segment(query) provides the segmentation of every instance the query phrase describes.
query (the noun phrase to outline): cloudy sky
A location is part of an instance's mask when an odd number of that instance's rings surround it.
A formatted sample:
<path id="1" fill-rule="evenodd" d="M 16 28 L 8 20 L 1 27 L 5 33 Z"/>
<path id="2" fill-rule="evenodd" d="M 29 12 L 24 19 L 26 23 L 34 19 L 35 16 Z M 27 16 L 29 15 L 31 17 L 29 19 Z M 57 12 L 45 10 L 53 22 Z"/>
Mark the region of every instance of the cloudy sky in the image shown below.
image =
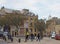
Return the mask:
<path id="1" fill-rule="evenodd" d="M 40 18 L 48 18 L 49 15 L 53 16 L 60 17 L 60 0 L 0 0 L 0 8 L 3 6 L 5 6 L 5 8 L 16 9 L 18 10 L 26 8 L 27 9 L 28 9 L 36 14 L 38 14 L 40 20 Z"/>

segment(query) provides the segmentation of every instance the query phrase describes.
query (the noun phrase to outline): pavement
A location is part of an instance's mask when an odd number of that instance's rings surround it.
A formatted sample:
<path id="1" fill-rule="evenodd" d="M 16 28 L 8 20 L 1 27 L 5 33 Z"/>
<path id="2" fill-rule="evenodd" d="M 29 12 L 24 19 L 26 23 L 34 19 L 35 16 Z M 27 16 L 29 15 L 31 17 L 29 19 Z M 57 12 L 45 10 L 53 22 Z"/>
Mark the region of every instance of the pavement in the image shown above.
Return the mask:
<path id="1" fill-rule="evenodd" d="M 8 43 L 1 39 L 0 40 L 0 44 L 8 44 Z"/>
<path id="2" fill-rule="evenodd" d="M 46 37 L 44 37 L 40 42 L 35 40 L 33 41 L 29 40 L 26 42 L 25 43 L 23 38 L 20 43 L 18 43 L 18 38 L 14 38 L 14 41 L 12 42 L 9 41 L 5 42 L 4 40 L 0 40 L 0 44 L 56 44 L 60 44 L 60 40 L 57 40 Z"/>

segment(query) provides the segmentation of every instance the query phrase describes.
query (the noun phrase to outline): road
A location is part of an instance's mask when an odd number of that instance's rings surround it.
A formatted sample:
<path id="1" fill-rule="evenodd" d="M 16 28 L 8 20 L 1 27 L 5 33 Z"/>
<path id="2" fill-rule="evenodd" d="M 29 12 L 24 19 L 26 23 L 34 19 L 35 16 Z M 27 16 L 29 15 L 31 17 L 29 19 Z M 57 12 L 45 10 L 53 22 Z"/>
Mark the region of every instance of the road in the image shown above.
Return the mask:
<path id="1" fill-rule="evenodd" d="M 40 41 L 40 42 L 35 40 L 31 42 L 30 39 L 28 42 L 24 42 L 24 40 L 21 41 L 21 43 L 18 43 L 17 39 L 12 42 L 14 43 L 9 42 L 5 42 L 1 40 L 0 39 L 0 44 L 60 44 L 60 40 L 56 40 L 45 37 Z"/>

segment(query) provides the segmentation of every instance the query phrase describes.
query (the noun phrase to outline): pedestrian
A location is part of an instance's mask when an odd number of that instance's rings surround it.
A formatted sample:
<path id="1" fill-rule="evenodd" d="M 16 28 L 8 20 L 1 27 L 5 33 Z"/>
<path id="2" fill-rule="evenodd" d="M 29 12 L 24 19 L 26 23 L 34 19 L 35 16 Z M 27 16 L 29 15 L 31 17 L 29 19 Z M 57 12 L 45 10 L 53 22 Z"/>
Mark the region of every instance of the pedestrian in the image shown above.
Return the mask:
<path id="1" fill-rule="evenodd" d="M 30 36 L 31 36 L 31 40 L 32 42 L 34 38 L 34 34 L 32 32 Z"/>
<path id="2" fill-rule="evenodd" d="M 25 36 L 25 41 L 26 43 L 29 38 L 29 32 L 27 32 Z"/>
<path id="3" fill-rule="evenodd" d="M 36 39 L 36 33 L 34 33 L 34 39 Z"/>
<path id="4" fill-rule="evenodd" d="M 37 41 L 40 41 L 40 31 L 37 35 Z"/>
<path id="5" fill-rule="evenodd" d="M 6 32 L 10 33 L 10 25 L 6 24 L 5 24 L 3 28 L 3 31 Z"/>

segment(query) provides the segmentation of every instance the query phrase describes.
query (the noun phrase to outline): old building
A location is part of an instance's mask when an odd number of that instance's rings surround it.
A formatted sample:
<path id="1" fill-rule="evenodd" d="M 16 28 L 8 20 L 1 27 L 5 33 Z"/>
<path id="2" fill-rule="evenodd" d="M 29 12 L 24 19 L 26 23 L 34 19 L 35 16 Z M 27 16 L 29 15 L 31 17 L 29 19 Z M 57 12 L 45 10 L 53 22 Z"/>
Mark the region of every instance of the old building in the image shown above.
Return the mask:
<path id="1" fill-rule="evenodd" d="M 10 30 L 11 35 L 15 36 L 15 35 L 19 35 L 19 36 L 21 35 L 21 36 L 24 36 L 26 34 L 26 32 L 29 32 L 30 33 L 32 32 L 32 33 L 36 33 L 37 32 L 37 29 L 35 28 L 35 22 L 37 21 L 35 19 L 37 19 L 38 20 L 38 15 L 36 15 L 28 10 L 28 9 L 23 9 L 22 11 L 19 11 L 19 10 L 11 10 L 11 9 L 3 8 L 0 10 L 0 15 L 2 15 L 3 14 L 3 17 L 6 13 L 15 13 L 15 12 L 19 14 L 21 13 L 25 19 L 26 18 L 21 24 L 23 25 L 19 26 L 19 29 L 16 29 L 16 27 L 12 25 L 10 27 L 12 28 Z M 17 30 L 19 30 L 17 31 Z M 3 14 L 4 13 L 4 14 Z"/>
<path id="2" fill-rule="evenodd" d="M 24 35 L 23 34 L 24 34 L 25 36 L 26 32 L 32 33 L 30 32 L 35 33 L 36 32 L 35 25 L 35 21 L 36 23 L 35 19 L 39 20 L 38 19 L 38 16 L 31 12 L 28 11 L 30 10 L 25 9 L 24 8 L 22 12 L 24 13 L 24 17 L 26 17 L 26 20 L 24 20 L 24 23 L 22 27 L 20 25 L 20 34 Z M 22 34 L 23 31 L 25 33 Z"/>
<path id="3" fill-rule="evenodd" d="M 60 19 L 56 17 L 53 17 L 45 23 L 48 25 L 46 31 L 49 35 L 51 32 L 56 32 L 56 34 L 59 34 L 60 32 Z"/>

